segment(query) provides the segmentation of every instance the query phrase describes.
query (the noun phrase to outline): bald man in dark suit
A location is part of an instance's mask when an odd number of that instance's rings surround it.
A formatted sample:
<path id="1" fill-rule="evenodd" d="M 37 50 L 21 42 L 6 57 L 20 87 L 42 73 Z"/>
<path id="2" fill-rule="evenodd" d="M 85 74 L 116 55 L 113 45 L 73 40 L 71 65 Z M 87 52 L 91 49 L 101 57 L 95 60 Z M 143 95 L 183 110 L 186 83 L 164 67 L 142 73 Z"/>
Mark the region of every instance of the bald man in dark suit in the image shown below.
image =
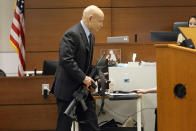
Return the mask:
<path id="1" fill-rule="evenodd" d="M 62 39 L 60 44 L 59 61 L 58 67 L 55 75 L 55 79 L 53 85 L 52 90 L 56 98 L 58 109 L 58 115 L 57 126 L 56 131 L 71 131 L 72 119 L 64 114 L 64 112 L 70 103 L 73 99 L 73 94 L 78 88 L 82 86 L 88 90 L 88 86 L 89 87 L 93 81 L 94 82 L 92 78 L 88 76 L 90 71 L 91 71 L 92 65 L 93 51 L 94 37 L 93 33 L 99 31 L 103 27 L 104 15 L 103 11 L 96 6 L 92 5 L 84 9 L 82 19 L 81 21 L 69 29 L 64 35 Z M 77 106 L 76 113 L 78 118 L 81 131 L 95 131 L 95 129 L 98 129 L 97 118 L 95 111 L 95 103 L 90 93 L 86 101 L 87 106 L 88 110 L 84 112 L 80 104 Z"/>

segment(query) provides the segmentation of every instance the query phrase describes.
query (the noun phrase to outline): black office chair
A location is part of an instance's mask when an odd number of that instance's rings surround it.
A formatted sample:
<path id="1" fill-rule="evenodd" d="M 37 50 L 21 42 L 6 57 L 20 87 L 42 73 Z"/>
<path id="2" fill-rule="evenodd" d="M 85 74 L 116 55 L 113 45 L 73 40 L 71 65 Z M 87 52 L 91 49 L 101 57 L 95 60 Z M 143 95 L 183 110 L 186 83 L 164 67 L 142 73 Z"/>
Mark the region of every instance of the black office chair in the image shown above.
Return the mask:
<path id="1" fill-rule="evenodd" d="M 6 77 L 6 75 L 4 71 L 0 69 L 0 77 Z"/>
<path id="2" fill-rule="evenodd" d="M 56 60 L 44 60 L 43 65 L 43 70 L 42 75 L 55 75 L 56 69 L 58 65 L 58 61 Z"/>
<path id="3" fill-rule="evenodd" d="M 173 32 L 180 33 L 180 31 L 178 27 L 188 27 L 188 22 L 174 22 L 173 25 L 173 30 L 172 28 Z"/>

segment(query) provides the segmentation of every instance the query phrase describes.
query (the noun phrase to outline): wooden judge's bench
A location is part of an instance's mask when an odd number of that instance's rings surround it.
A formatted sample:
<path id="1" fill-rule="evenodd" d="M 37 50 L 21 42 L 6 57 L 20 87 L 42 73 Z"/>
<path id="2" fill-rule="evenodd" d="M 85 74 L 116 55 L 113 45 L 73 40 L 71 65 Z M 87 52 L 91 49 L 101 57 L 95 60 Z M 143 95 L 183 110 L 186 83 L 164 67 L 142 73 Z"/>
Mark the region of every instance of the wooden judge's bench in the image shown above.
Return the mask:
<path id="1" fill-rule="evenodd" d="M 196 89 L 196 50 L 178 46 L 177 45 L 167 44 L 167 45 L 160 44 L 156 46 L 156 51 L 157 73 L 157 89 L 158 123 L 158 131 L 195 131 L 196 119 Z M 185 28 L 181 30 L 187 38 L 191 38 L 195 44 L 196 33 L 196 29 Z"/>

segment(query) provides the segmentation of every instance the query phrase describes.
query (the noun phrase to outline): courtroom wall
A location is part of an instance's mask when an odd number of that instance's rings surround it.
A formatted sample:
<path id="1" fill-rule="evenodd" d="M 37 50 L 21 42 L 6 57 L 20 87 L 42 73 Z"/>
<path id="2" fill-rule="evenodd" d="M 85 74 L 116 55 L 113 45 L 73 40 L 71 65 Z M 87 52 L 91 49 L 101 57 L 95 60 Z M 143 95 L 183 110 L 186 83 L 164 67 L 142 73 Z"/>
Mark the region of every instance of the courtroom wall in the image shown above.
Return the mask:
<path id="1" fill-rule="evenodd" d="M 155 61 L 155 52 L 154 43 L 151 43 L 150 38 L 150 31 L 171 31 L 173 22 L 180 21 L 184 21 L 188 20 L 189 16 L 196 14 L 196 1 L 190 0 L 187 1 L 183 0 L 178 1 L 176 0 L 171 1 L 169 0 L 148 0 L 150 1 L 142 0 L 141 1 L 135 0 L 81 0 L 71 0 L 73 1 L 65 0 L 56 0 L 55 3 L 51 0 L 25 0 L 25 8 L 26 48 L 26 66 L 27 70 L 34 70 L 34 68 L 41 70 L 42 66 L 43 59 L 58 59 L 59 42 L 60 42 L 62 36 L 67 29 L 78 22 L 81 18 L 82 12 L 85 7 L 89 5 L 94 4 L 98 6 L 103 10 L 105 14 L 104 27 L 99 32 L 95 34 L 96 38 L 95 42 L 94 64 L 96 58 L 100 57 L 100 49 L 105 48 L 113 49 L 117 48 L 121 50 L 121 58 L 123 55 L 122 62 L 126 62 L 131 61 L 132 54 L 133 52 L 137 53 L 139 57 L 135 60 Z M 106 38 L 109 36 L 125 36 L 125 35 L 130 37 L 130 44 L 110 44 L 110 45 L 106 43 Z M 138 39 L 136 44 L 134 41 L 134 37 L 136 33 Z"/>
<path id="2" fill-rule="evenodd" d="M 11 26 L 12 21 L 14 13 L 14 5 L 15 1 L 13 0 L 0 0 L 0 53 L 2 53 L 15 52 L 11 45 L 9 43 L 9 37 Z"/>

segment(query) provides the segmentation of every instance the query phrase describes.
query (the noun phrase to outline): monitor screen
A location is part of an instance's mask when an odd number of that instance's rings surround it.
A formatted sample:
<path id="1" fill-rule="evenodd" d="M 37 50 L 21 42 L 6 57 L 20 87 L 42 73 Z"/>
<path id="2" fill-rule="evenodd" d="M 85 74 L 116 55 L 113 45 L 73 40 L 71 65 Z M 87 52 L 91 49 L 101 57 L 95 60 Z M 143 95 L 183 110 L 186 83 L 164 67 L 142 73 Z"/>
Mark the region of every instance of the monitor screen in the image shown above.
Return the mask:
<path id="1" fill-rule="evenodd" d="M 173 32 L 175 32 L 180 33 L 181 31 L 180 32 L 179 27 L 189 27 L 189 25 L 188 21 L 186 22 L 174 22 L 173 25 Z"/>
<path id="2" fill-rule="evenodd" d="M 151 41 L 154 42 L 166 42 L 177 41 L 178 33 L 174 32 L 151 32 Z"/>
<path id="3" fill-rule="evenodd" d="M 42 75 L 55 75 L 56 70 L 58 63 L 58 61 L 52 60 L 44 60 L 43 65 L 43 71 Z"/>

